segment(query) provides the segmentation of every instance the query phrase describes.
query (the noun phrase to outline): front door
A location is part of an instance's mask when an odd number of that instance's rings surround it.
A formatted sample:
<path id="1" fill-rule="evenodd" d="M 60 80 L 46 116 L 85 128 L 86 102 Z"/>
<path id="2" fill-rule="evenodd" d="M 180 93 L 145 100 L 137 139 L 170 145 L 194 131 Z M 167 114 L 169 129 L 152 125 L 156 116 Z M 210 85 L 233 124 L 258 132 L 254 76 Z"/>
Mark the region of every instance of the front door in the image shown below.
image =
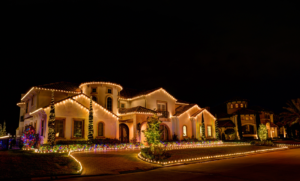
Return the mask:
<path id="1" fill-rule="evenodd" d="M 129 129 L 127 125 L 125 124 L 120 124 L 119 127 L 119 139 L 121 142 L 122 143 L 129 143 Z"/>

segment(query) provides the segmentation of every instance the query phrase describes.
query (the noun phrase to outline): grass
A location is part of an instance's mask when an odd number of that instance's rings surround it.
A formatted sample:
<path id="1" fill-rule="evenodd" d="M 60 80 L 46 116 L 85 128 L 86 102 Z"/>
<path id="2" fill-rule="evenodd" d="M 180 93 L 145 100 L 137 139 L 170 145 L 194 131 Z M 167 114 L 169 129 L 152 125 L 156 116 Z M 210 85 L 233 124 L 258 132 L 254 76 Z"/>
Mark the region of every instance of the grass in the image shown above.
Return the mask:
<path id="1" fill-rule="evenodd" d="M 57 154 L 50 153 L 48 154 L 37 154 L 32 151 L 12 150 L 8 151 L 0 151 L 0 181 L 2 177 L 3 178 L 25 178 L 45 176 L 49 176 L 52 174 L 57 175 L 74 174 L 78 173 L 75 171 L 79 170 L 79 166 L 77 162 L 75 162 L 70 156 L 69 158 L 67 153 Z"/>
<path id="2" fill-rule="evenodd" d="M 172 161 L 182 159 L 186 159 L 200 157 L 211 156 L 228 154 L 244 152 L 252 151 L 257 150 L 266 149 L 270 149 L 273 147 L 263 146 L 232 146 L 228 147 L 222 147 L 202 148 L 185 149 L 175 150 L 171 150 L 167 152 L 171 154 L 171 157 L 166 160 L 167 161 Z"/>

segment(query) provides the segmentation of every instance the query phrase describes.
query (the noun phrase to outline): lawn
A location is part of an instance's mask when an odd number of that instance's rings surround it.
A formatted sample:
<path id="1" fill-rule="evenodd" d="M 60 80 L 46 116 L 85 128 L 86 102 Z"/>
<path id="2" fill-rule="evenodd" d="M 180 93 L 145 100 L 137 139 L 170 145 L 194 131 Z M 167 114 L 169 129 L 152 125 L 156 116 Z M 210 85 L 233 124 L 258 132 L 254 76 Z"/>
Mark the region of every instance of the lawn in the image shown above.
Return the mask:
<path id="1" fill-rule="evenodd" d="M 210 156 L 220 155 L 236 153 L 252 151 L 257 150 L 266 149 L 270 149 L 275 147 L 261 146 L 254 146 L 248 145 L 250 146 L 237 146 L 223 147 L 203 148 L 184 149 L 176 150 L 171 150 L 167 152 L 171 154 L 171 157 L 166 160 L 171 161 L 182 159 L 185 159 L 201 157 Z"/>
<path id="2" fill-rule="evenodd" d="M 78 163 L 74 161 L 70 156 L 69 158 L 67 153 L 59 154 L 55 154 L 51 153 L 47 154 L 38 154 L 31 151 L 11 150 L 9 151 L 0 151 L 0 181 L 2 177 L 3 178 L 24 178 L 44 176 L 49 176 L 53 173 L 59 175 L 72 174 L 76 174 L 79 169 Z"/>

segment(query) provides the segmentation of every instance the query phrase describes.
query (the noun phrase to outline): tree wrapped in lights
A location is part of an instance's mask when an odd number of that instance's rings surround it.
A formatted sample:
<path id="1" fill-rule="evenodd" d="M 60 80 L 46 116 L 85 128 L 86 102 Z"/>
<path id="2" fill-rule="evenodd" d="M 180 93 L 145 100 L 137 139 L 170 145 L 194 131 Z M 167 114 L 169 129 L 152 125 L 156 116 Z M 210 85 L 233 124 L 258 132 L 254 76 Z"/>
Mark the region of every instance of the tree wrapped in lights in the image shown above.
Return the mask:
<path id="1" fill-rule="evenodd" d="M 218 123 L 217 118 L 215 121 L 215 131 L 216 139 L 219 140 L 219 136 Z"/>
<path id="2" fill-rule="evenodd" d="M 154 150 L 154 146 L 156 146 L 160 143 L 161 131 L 159 129 L 161 122 L 158 117 L 157 114 L 155 114 L 149 118 L 148 121 L 146 130 L 143 131 L 144 135 L 145 133 L 146 140 L 150 146 L 150 147 L 152 151 Z"/>
<path id="3" fill-rule="evenodd" d="M 92 142 L 94 130 L 93 129 L 93 115 L 92 100 L 92 95 L 90 98 L 90 102 L 89 117 L 89 125 L 88 129 L 89 127 L 89 131 L 88 138 L 90 143 Z"/>
<path id="4" fill-rule="evenodd" d="M 52 146 L 54 146 L 55 138 L 55 113 L 54 96 L 54 91 L 52 91 L 51 106 L 50 114 L 49 118 L 48 127 L 48 143 Z"/>
<path id="5" fill-rule="evenodd" d="M 205 131 L 205 126 L 204 117 L 204 113 L 202 113 L 202 123 L 201 127 L 202 131 L 202 140 L 206 140 Z"/>
<path id="6" fill-rule="evenodd" d="M 36 136 L 34 127 L 31 125 L 25 127 L 25 131 L 21 138 L 23 145 L 26 148 L 32 148 L 36 142 Z"/>
<path id="7" fill-rule="evenodd" d="M 2 134 L 4 137 L 7 133 L 6 132 L 6 122 L 4 121 L 2 132 Z"/>
<path id="8" fill-rule="evenodd" d="M 262 124 L 260 124 L 258 131 L 259 139 L 262 141 L 267 140 L 267 136 L 268 132 L 266 125 Z"/>

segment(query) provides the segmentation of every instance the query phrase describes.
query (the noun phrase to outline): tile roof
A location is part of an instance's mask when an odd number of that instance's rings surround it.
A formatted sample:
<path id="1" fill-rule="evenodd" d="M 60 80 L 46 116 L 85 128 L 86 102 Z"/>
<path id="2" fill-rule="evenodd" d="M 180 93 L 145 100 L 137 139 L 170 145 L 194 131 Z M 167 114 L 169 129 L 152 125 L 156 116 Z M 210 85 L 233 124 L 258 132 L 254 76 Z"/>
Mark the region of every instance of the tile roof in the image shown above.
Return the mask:
<path id="1" fill-rule="evenodd" d="M 57 83 L 53 83 L 41 85 L 35 86 L 36 87 L 50 89 L 63 90 L 68 91 L 81 92 L 80 87 L 79 89 L 79 84 L 75 83 L 67 82 L 55 82 Z"/>
<path id="2" fill-rule="evenodd" d="M 140 106 L 136 106 L 138 107 L 126 108 L 119 108 L 119 113 L 123 114 L 135 112 L 143 112 L 152 113 L 156 113 L 156 111 Z"/>
<path id="3" fill-rule="evenodd" d="M 195 113 L 191 115 L 191 117 L 195 117 L 205 110 L 206 109 L 202 109 L 195 112 Z"/>
<path id="4" fill-rule="evenodd" d="M 175 113 L 174 116 L 178 116 L 182 114 L 194 106 L 198 104 L 190 104 L 188 105 L 182 105 L 178 107 L 175 109 Z"/>
<path id="5" fill-rule="evenodd" d="M 235 124 L 230 120 L 221 120 L 223 121 L 218 121 L 218 127 L 235 127 Z"/>

